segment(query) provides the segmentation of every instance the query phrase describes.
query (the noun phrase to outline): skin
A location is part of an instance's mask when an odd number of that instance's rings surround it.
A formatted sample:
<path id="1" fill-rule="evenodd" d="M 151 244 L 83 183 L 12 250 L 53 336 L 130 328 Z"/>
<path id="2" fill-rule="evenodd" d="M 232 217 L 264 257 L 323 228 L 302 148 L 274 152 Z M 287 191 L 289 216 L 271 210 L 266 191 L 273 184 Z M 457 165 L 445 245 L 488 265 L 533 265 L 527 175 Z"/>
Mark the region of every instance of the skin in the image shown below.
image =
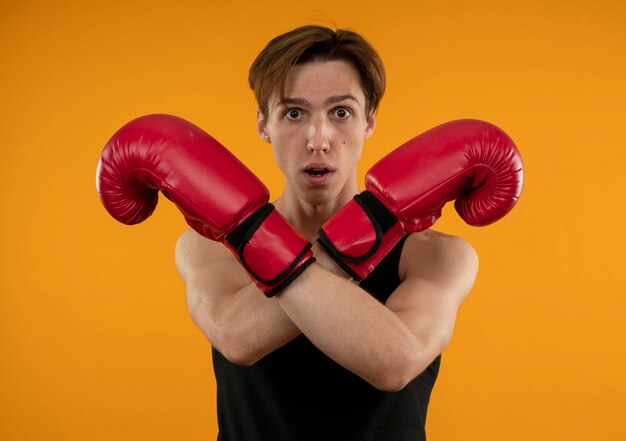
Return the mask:
<path id="1" fill-rule="evenodd" d="M 398 270 L 401 283 L 383 305 L 357 286 L 317 245 L 313 248 L 317 261 L 275 297 L 268 299 L 258 290 L 233 256 L 222 244 L 209 241 L 190 229 L 182 234 L 176 245 L 176 260 L 178 271 L 186 286 L 188 309 L 193 320 L 214 347 L 233 363 L 249 366 L 303 332 L 326 355 L 382 391 L 397 391 L 421 373 L 448 344 L 451 338 L 459 306 L 472 288 L 478 268 L 478 259 L 474 250 L 465 240 L 429 230 L 408 236 L 402 251 Z M 375 115 L 365 113 L 365 100 L 357 70 L 346 61 L 313 62 L 294 67 L 285 84 L 285 102 L 280 102 L 278 91 L 271 96 L 267 120 L 257 110 L 257 128 L 262 139 L 271 144 L 275 158 L 286 179 L 285 191 L 275 202 L 276 209 L 314 245 L 318 229 L 359 190 L 356 179 L 356 166 L 362 151 L 364 141 L 370 137 L 375 127 Z M 324 179 L 311 179 L 302 171 L 313 164 L 334 170 Z"/>

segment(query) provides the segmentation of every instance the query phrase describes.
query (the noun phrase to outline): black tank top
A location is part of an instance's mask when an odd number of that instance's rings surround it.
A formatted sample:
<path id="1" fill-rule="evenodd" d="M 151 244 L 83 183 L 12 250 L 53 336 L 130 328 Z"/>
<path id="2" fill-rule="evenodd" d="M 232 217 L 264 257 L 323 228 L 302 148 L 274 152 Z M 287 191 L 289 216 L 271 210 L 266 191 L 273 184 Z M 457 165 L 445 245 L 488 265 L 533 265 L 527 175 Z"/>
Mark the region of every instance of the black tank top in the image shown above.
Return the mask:
<path id="1" fill-rule="evenodd" d="M 230 362 L 213 348 L 213 362 L 217 383 L 218 441 L 414 441 L 425 440 L 425 422 L 429 398 L 439 370 L 440 356 L 436 358 L 424 372 L 398 393 L 380 392 L 364 380 L 340 366 L 317 349 L 303 334 L 249 367 L 239 366 Z M 384 302 L 399 284 L 398 266 L 404 239 L 392 251 L 360 285 L 379 301 Z"/>

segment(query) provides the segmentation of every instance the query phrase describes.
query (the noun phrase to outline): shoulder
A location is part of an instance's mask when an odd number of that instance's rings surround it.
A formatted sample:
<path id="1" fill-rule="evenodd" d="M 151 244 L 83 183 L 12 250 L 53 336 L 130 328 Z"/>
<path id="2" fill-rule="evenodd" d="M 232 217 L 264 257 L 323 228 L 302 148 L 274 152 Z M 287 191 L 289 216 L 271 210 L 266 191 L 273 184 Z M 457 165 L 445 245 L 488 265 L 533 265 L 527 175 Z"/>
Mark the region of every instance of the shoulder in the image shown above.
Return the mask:
<path id="1" fill-rule="evenodd" d="M 442 233 L 430 229 L 419 233 L 411 234 L 407 239 L 403 247 L 399 265 L 399 274 L 402 281 L 413 278 L 423 279 L 439 285 L 466 285 L 468 293 L 474 282 L 478 269 L 479 263 L 477 253 L 469 242 L 462 238 Z"/>
<path id="2" fill-rule="evenodd" d="M 400 273 L 408 271 L 414 266 L 427 266 L 444 264 L 458 266 L 456 265 L 478 267 L 478 257 L 476 252 L 470 243 L 464 239 L 456 236 L 446 234 L 429 229 L 419 233 L 411 234 L 407 239 L 403 247 L 400 262 Z"/>
<path id="3" fill-rule="evenodd" d="M 207 239 L 199 234 L 194 230 L 190 228 L 183 232 L 176 242 L 175 253 L 176 266 L 180 276 L 185 281 L 193 277 L 199 272 L 205 273 L 213 267 L 219 267 L 223 269 L 229 267 L 236 271 L 239 267 L 233 255 L 221 243 Z"/>

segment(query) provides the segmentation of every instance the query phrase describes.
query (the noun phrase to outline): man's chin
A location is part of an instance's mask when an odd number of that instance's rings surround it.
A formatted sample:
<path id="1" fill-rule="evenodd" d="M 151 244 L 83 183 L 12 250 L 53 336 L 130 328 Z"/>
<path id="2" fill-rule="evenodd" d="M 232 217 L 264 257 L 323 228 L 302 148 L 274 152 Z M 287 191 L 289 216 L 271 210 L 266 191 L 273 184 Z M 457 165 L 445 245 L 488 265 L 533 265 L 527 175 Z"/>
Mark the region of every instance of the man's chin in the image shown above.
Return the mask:
<path id="1" fill-rule="evenodd" d="M 325 205 L 333 203 L 337 196 L 335 191 L 331 188 L 327 186 L 320 187 L 308 188 L 301 190 L 300 195 L 301 199 L 308 204 L 315 205 Z"/>

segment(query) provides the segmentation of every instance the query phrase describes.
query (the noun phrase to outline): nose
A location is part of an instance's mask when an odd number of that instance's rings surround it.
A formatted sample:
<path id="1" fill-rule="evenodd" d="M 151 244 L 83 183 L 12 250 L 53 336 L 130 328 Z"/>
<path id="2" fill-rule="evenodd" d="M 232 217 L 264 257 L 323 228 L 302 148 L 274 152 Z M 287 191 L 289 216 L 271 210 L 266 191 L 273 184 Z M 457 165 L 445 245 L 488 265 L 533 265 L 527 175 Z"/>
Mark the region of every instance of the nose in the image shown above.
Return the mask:
<path id="1" fill-rule="evenodd" d="M 307 150 L 311 152 L 328 152 L 330 148 L 330 141 L 331 135 L 329 126 L 322 118 L 311 120 L 308 132 L 307 143 Z"/>

